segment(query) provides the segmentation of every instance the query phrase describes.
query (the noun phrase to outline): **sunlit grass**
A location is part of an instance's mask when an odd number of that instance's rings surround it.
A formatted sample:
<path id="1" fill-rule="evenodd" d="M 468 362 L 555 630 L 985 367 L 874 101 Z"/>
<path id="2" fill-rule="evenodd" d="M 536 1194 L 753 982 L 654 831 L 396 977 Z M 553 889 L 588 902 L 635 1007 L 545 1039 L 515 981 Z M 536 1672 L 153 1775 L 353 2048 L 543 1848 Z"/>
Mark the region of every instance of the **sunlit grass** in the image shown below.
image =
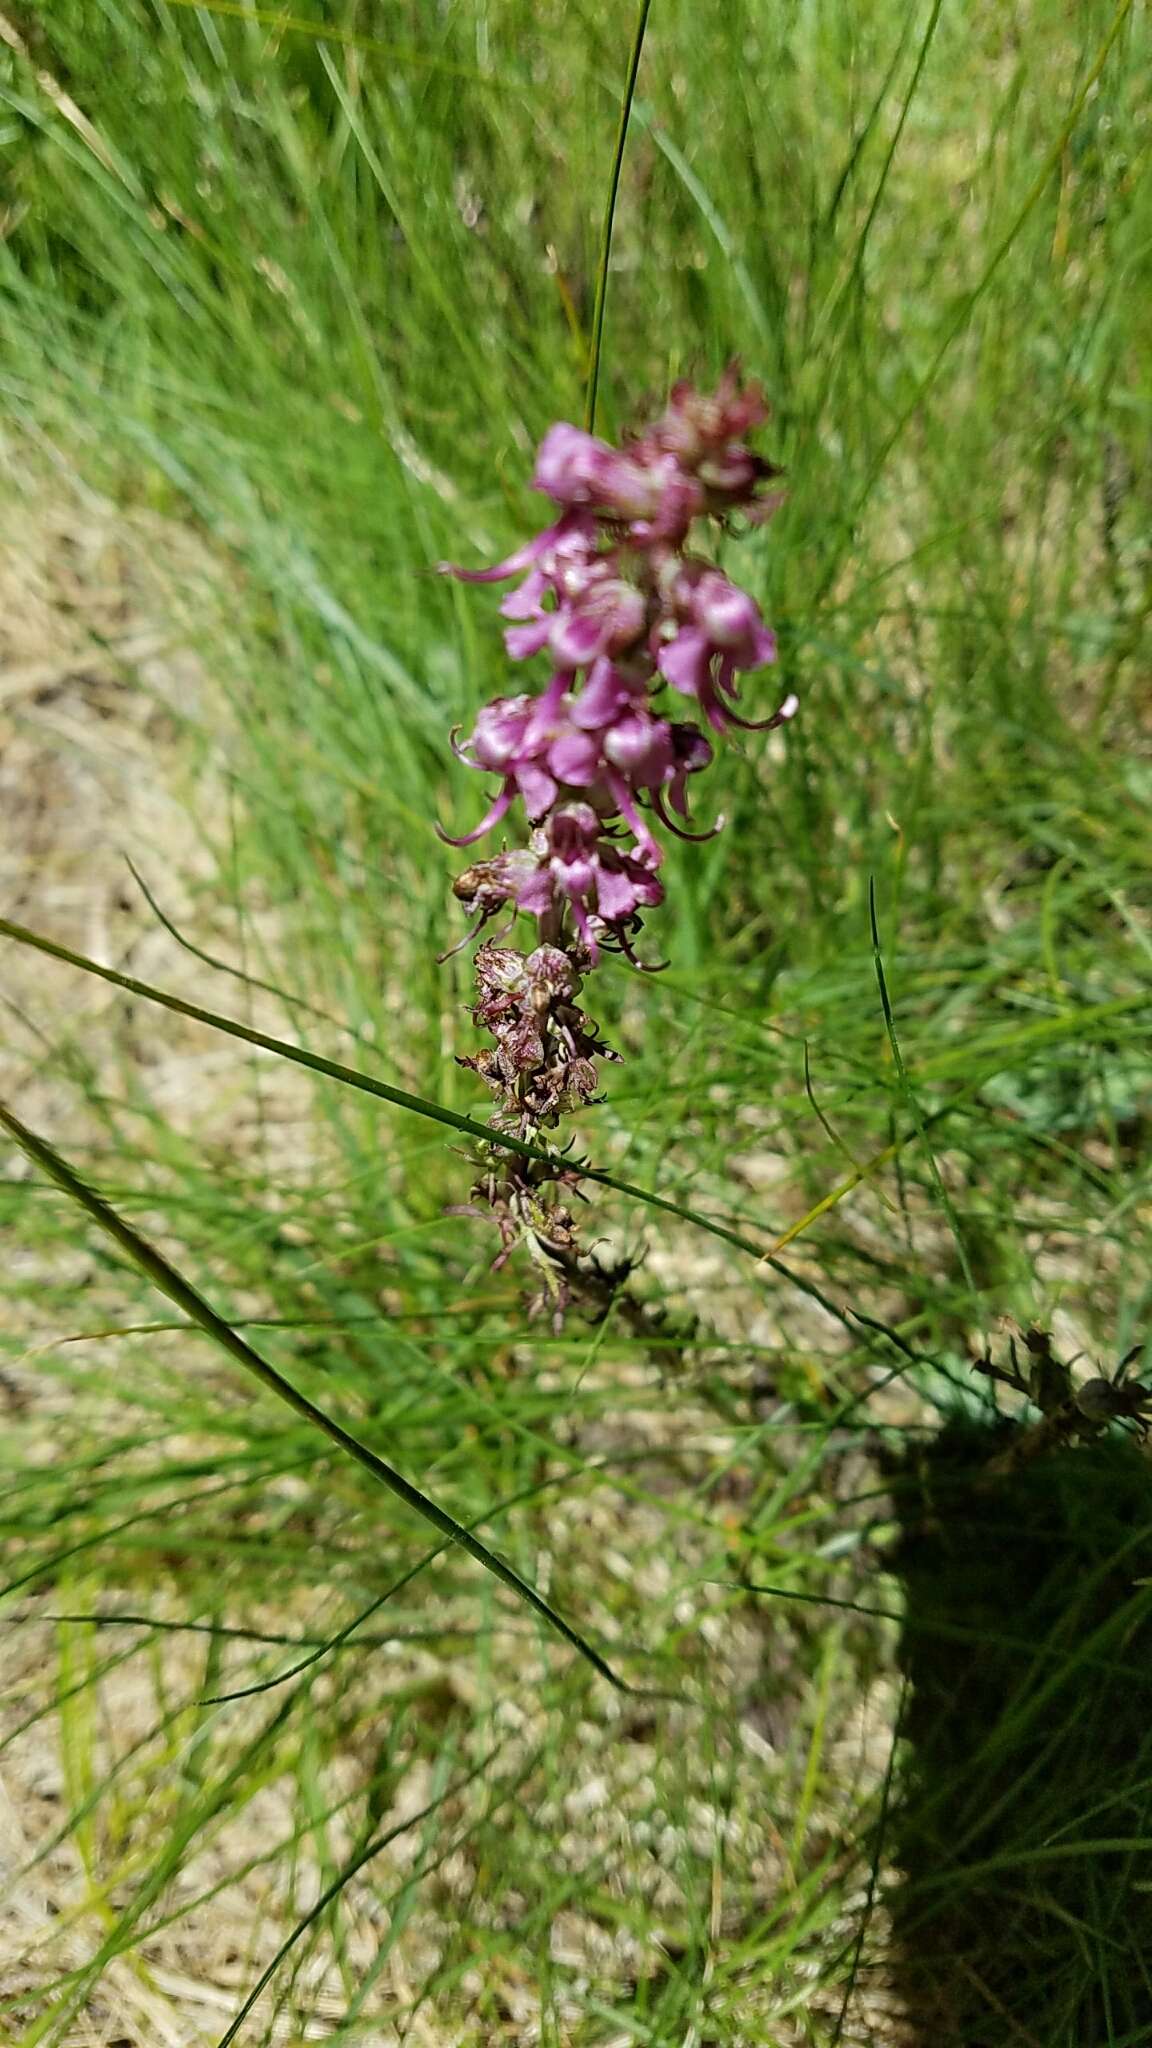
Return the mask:
<path id="1" fill-rule="evenodd" d="M 735 352 L 769 387 L 789 498 L 770 531 L 731 550 L 775 625 L 802 711 L 783 743 L 751 740 L 714 771 L 729 828 L 709 846 L 673 849 L 661 977 L 599 976 L 606 1033 L 626 1055 L 580 1138 L 596 1164 L 771 1250 L 802 1280 L 604 1188 L 590 1217 L 647 1258 L 636 1285 L 676 1311 L 663 1344 L 529 1324 L 481 1226 L 446 1215 L 469 1175 L 449 1136 L 390 1104 L 236 1046 L 223 1107 L 159 1101 L 139 1049 L 177 1029 L 196 1053 L 225 1043 L 141 1005 L 76 1016 L 78 969 L 45 967 L 43 1016 L 9 1019 L 13 1107 L 50 1084 L 52 1143 L 296 1385 L 499 1552 L 634 1682 L 680 1703 L 620 1702 L 469 1560 L 446 1553 L 379 1605 L 431 1547 L 416 1521 L 189 1335 L 38 1175 L 0 1181 L 0 1214 L 21 1255 L 3 1276 L 6 1339 L 36 1394 L 3 1436 L 13 1752 L 59 1756 L 57 1802 L 31 1826 L 24 1892 L 47 1900 L 3 2021 L 21 2045 L 70 2040 L 81 2010 L 103 2034 L 218 2040 L 288 1932 L 302 1929 L 241 2038 L 293 2038 L 309 2020 L 346 2039 L 831 2042 L 850 1975 L 858 2039 L 884 2038 L 869 1942 L 855 1955 L 895 1715 L 894 1623 L 812 1600 L 899 1611 L 900 1586 L 881 1576 L 894 1514 L 875 1446 L 917 1441 L 937 1411 L 986 1401 L 967 1365 L 1007 1316 L 1063 1325 L 1105 1367 L 1143 1335 L 1148 1312 L 1149 759 L 1146 730 L 1150 416 L 1147 20 L 1139 6 L 971 8 L 656 4 L 641 68 L 607 299 L 600 419 L 615 432 L 686 372 L 708 378 Z M 451 11 L 334 3 L 279 9 L 70 0 L 27 21 L 3 49 L 5 431 L 42 478 L 58 460 L 134 518 L 194 529 L 213 571 L 210 603 L 172 586 L 172 614 L 213 686 L 176 724 L 202 858 L 189 876 L 159 843 L 140 877 L 181 931 L 273 992 L 184 957 L 179 994 L 463 1116 L 487 1113 L 453 1055 L 468 1048 L 466 956 L 436 965 L 461 928 L 433 818 L 463 830 L 478 799 L 444 739 L 504 677 L 491 601 L 436 577 L 440 558 L 478 560 L 526 527 L 530 450 L 551 418 L 582 416 L 599 231 L 631 27 L 614 11 L 477 0 Z M 869 926 L 870 885 L 893 1024 L 887 1032 Z"/>

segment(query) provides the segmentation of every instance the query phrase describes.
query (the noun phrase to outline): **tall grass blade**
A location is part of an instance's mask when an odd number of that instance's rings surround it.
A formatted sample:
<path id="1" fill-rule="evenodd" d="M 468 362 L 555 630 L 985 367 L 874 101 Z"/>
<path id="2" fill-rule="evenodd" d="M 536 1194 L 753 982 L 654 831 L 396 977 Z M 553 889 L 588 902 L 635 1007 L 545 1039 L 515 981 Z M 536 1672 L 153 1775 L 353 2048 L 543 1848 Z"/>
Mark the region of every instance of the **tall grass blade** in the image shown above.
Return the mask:
<path id="1" fill-rule="evenodd" d="M 461 1547 L 537 1613 L 619 1691 L 633 1690 L 582 1636 L 510 1566 L 386 1462 L 299 1391 L 241 1337 L 159 1251 L 92 1189 L 55 1150 L 0 1102 L 0 1123 L 26 1154 L 45 1173 L 116 1242 L 138 1268 L 188 1315 L 189 1319 L 278 1398 L 325 1435 L 449 1541 Z"/>
<path id="2" fill-rule="evenodd" d="M 595 428 L 607 289 L 615 213 L 632 106 L 652 0 L 641 0 L 621 110 L 601 236 L 594 305 L 591 349 L 586 396 L 585 423 L 589 433 Z"/>
<path id="3" fill-rule="evenodd" d="M 0 918 L 0 934 L 101 978 L 126 991 L 338 1081 L 465 1134 L 489 1146 L 514 1152 L 522 1157 L 551 1164 L 554 1156 L 509 1134 L 494 1132 L 490 1127 L 429 1100 L 215 1012 L 94 961 L 9 920 Z M 606 1170 L 579 1163 L 581 1176 L 695 1225 L 757 1257 L 761 1250 L 752 1240 L 693 1209 L 624 1180 Z"/>

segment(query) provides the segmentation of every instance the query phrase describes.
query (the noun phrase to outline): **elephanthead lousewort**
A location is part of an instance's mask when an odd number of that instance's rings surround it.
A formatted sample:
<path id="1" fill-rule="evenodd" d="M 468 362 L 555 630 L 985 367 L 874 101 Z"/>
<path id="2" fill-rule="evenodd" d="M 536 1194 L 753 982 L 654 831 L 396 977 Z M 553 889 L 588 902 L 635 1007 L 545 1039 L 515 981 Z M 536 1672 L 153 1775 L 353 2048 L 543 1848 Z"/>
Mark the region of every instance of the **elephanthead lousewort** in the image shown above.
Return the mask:
<path id="1" fill-rule="evenodd" d="M 497 795 L 473 830 L 448 843 L 471 847 L 512 815 L 524 820 L 527 843 L 474 860 L 453 886 L 473 921 L 465 942 L 502 911 L 506 928 L 477 948 L 474 1020 L 494 1043 L 464 1063 L 480 1074 L 499 1098 L 491 1128 L 533 1142 L 595 1096 L 597 1059 L 616 1059 L 578 1003 L 584 979 L 608 949 L 641 966 L 634 947 L 646 915 L 664 901 L 664 837 L 711 838 L 723 821 L 697 832 L 691 822 L 689 781 L 711 765 L 714 736 L 779 727 L 798 709 L 791 694 L 766 718 L 743 715 L 740 676 L 773 664 L 777 645 L 753 598 L 689 543 L 706 521 L 764 523 L 779 504 L 773 467 L 748 446 L 747 435 L 768 418 L 763 393 L 731 367 L 712 396 L 678 383 L 661 418 L 618 449 L 569 423 L 554 424 L 539 447 L 533 483 L 557 507 L 557 516 L 534 538 L 492 568 L 441 565 L 444 573 L 475 584 L 518 581 L 501 603 L 510 658 L 549 664 L 544 688 L 498 698 L 483 708 L 469 737 L 450 742 L 462 763 L 497 779 Z M 580 1172 L 557 1151 L 553 1165 L 521 1158 L 496 1145 L 485 1149 L 469 1213 L 492 1214 L 501 1230 L 501 1261 L 523 1242 L 542 1274 L 541 1300 L 557 1320 L 580 1293 L 603 1296 L 604 1272 L 581 1254 L 564 1192 L 576 1192 Z M 527 955 L 504 943 L 519 912 L 536 921 L 537 944 Z"/>

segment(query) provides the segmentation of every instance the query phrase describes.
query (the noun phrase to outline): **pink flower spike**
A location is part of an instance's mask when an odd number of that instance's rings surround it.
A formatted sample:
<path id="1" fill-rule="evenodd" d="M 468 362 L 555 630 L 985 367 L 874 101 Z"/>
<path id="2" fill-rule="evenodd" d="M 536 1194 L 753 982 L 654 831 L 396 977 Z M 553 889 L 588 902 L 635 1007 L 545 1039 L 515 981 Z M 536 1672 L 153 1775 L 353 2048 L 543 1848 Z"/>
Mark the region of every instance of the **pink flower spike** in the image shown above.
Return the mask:
<path id="1" fill-rule="evenodd" d="M 773 729 L 799 708 L 791 692 L 771 717 L 756 721 L 740 716 L 740 677 L 775 662 L 778 648 L 754 598 L 688 542 L 697 523 L 709 518 L 730 534 L 738 520 L 763 521 L 778 501 L 765 487 L 779 473 L 747 443 L 768 414 L 762 392 L 732 364 L 711 394 L 678 383 L 661 418 L 617 448 L 567 421 L 554 424 L 540 442 L 532 483 L 557 506 L 550 525 L 495 566 L 473 570 L 442 563 L 442 572 L 478 584 L 515 579 L 499 602 L 510 659 L 550 661 L 544 689 L 499 697 L 479 711 L 469 737 L 449 736 L 457 760 L 494 777 L 499 793 L 476 829 L 449 844 L 470 847 L 516 808 L 511 847 L 471 862 L 452 886 L 476 936 L 494 920 L 501 931 L 477 953 L 474 1022 L 490 1035 L 486 1048 L 461 1059 L 498 1097 L 470 1206 L 453 1213 L 491 1213 L 500 1234 L 499 1264 L 524 1240 L 544 1278 L 537 1305 L 550 1307 L 555 1328 L 592 1267 L 577 1238 L 570 1200 L 588 1169 L 563 1146 L 541 1152 L 539 1135 L 596 1098 L 598 1059 L 615 1057 L 577 1003 L 584 977 L 608 949 L 643 972 L 659 972 L 635 951 L 647 912 L 662 904 L 666 834 L 699 843 L 722 829 L 691 829 L 688 781 L 713 761 L 712 732 Z M 694 700 L 699 723 L 668 717 L 664 686 Z M 532 953 L 506 943 L 520 915 L 538 922 Z M 504 1152 L 515 1138 L 534 1142 L 527 1160 Z"/>

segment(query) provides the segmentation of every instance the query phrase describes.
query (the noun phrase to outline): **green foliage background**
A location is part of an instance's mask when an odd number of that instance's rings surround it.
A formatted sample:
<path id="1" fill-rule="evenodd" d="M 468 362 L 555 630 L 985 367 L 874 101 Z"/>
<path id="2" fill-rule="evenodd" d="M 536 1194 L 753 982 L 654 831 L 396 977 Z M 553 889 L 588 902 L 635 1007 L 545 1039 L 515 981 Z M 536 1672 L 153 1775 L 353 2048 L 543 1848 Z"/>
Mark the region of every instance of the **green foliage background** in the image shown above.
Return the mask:
<path id="1" fill-rule="evenodd" d="M 293 1152 L 264 1069 L 237 1052 L 232 1142 L 165 1118 L 125 1030 L 96 1056 L 64 1025 L 35 1061 L 75 1095 L 53 1139 L 239 1325 L 295 1382 L 507 1557 L 639 1683 L 686 1695 L 674 1708 L 621 1703 L 465 1558 L 444 1556 L 405 1585 L 346 1649 L 232 1710 L 204 1703 L 296 1661 L 269 1633 L 324 1644 L 421 1561 L 427 1532 L 194 1340 L 155 1330 L 41 1358 L 62 1394 L 48 1463 L 37 1408 L 4 1436 L 14 1618 L 58 1612 L 53 1722 L 67 1767 L 62 1835 L 85 1871 L 67 1915 L 86 1959 L 52 1949 L 11 1997 L 15 2041 L 63 2041 L 116 1965 L 149 1986 L 161 1931 L 193 1912 L 179 1873 L 268 1783 L 292 1784 L 293 1827 L 258 1851 L 285 1932 L 313 1873 L 335 1885 L 420 1772 L 430 1810 L 414 1863 L 369 1862 L 314 1916 L 250 2029 L 301 2028 L 323 1983 L 335 2039 L 414 2021 L 449 2040 L 830 2041 L 850 1976 L 885 1769 L 847 1764 L 844 1732 L 869 1689 L 890 1720 L 893 1628 L 811 1600 L 875 1606 L 890 1509 L 868 1447 L 917 1436 L 949 1404 L 979 1405 L 966 1369 L 1004 1317 L 1070 1320 L 1103 1368 L 1147 1329 L 1151 760 L 1147 622 L 1152 553 L 1148 16 L 1144 5 L 655 2 L 619 202 L 600 393 L 606 432 L 643 417 L 677 375 L 711 379 L 735 353 L 768 386 L 788 500 L 769 530 L 731 553 L 781 635 L 780 682 L 802 699 L 785 744 L 748 739 L 709 778 L 728 829 L 706 847 L 675 847 L 655 981 L 606 971 L 598 1009 L 625 1058 L 581 1139 L 592 1158 L 768 1248 L 868 1161 L 864 1182 L 808 1224 L 785 1255 L 800 1283 L 622 1198 L 597 1193 L 591 1226 L 650 1256 L 637 1284 L 700 1327 L 660 1359 L 618 1329 L 530 1327 L 480 1225 L 448 1217 L 468 1170 L 435 1127 L 318 1079 Z M 541 516 L 525 482 L 545 426 L 581 414 L 600 222 L 631 29 L 616 9 L 492 0 L 191 7 L 158 0 L 60 0 L 4 16 L 1 391 L 10 445 L 49 454 L 121 506 L 193 528 L 219 573 L 193 631 L 220 705 L 182 721 L 189 789 L 208 764 L 228 801 L 198 816 L 200 931 L 291 997 L 274 1028 L 464 1114 L 483 1109 L 453 1054 L 469 1048 L 466 956 L 436 965 L 460 928 L 433 816 L 463 831 L 479 800 L 445 741 L 508 677 L 492 599 L 439 580 L 437 560 L 490 558 Z M 16 1353 L 26 1312 L 59 1335 L 151 1323 L 165 1312 L 129 1268 L 94 1247 L 80 1309 L 66 1255 L 84 1226 L 52 1186 L 15 1174 L 0 1185 L 5 1231 L 37 1256 L 7 1275 Z M 156 1674 L 155 1728 L 123 1758 L 100 1721 L 105 1674 L 126 1657 Z M 600 1754 L 617 1831 L 564 1809 Z M 892 1062 L 869 931 L 872 882 L 905 1080 Z M 236 2002 L 272 1952 L 255 1923 L 243 1930 Z M 199 1000 L 240 1015 L 249 996 L 204 966 Z M 204 1661 L 165 1678 L 164 1643 L 180 1625 Z M 585 1930 L 579 1962 L 554 1937 L 566 1912 Z"/>

